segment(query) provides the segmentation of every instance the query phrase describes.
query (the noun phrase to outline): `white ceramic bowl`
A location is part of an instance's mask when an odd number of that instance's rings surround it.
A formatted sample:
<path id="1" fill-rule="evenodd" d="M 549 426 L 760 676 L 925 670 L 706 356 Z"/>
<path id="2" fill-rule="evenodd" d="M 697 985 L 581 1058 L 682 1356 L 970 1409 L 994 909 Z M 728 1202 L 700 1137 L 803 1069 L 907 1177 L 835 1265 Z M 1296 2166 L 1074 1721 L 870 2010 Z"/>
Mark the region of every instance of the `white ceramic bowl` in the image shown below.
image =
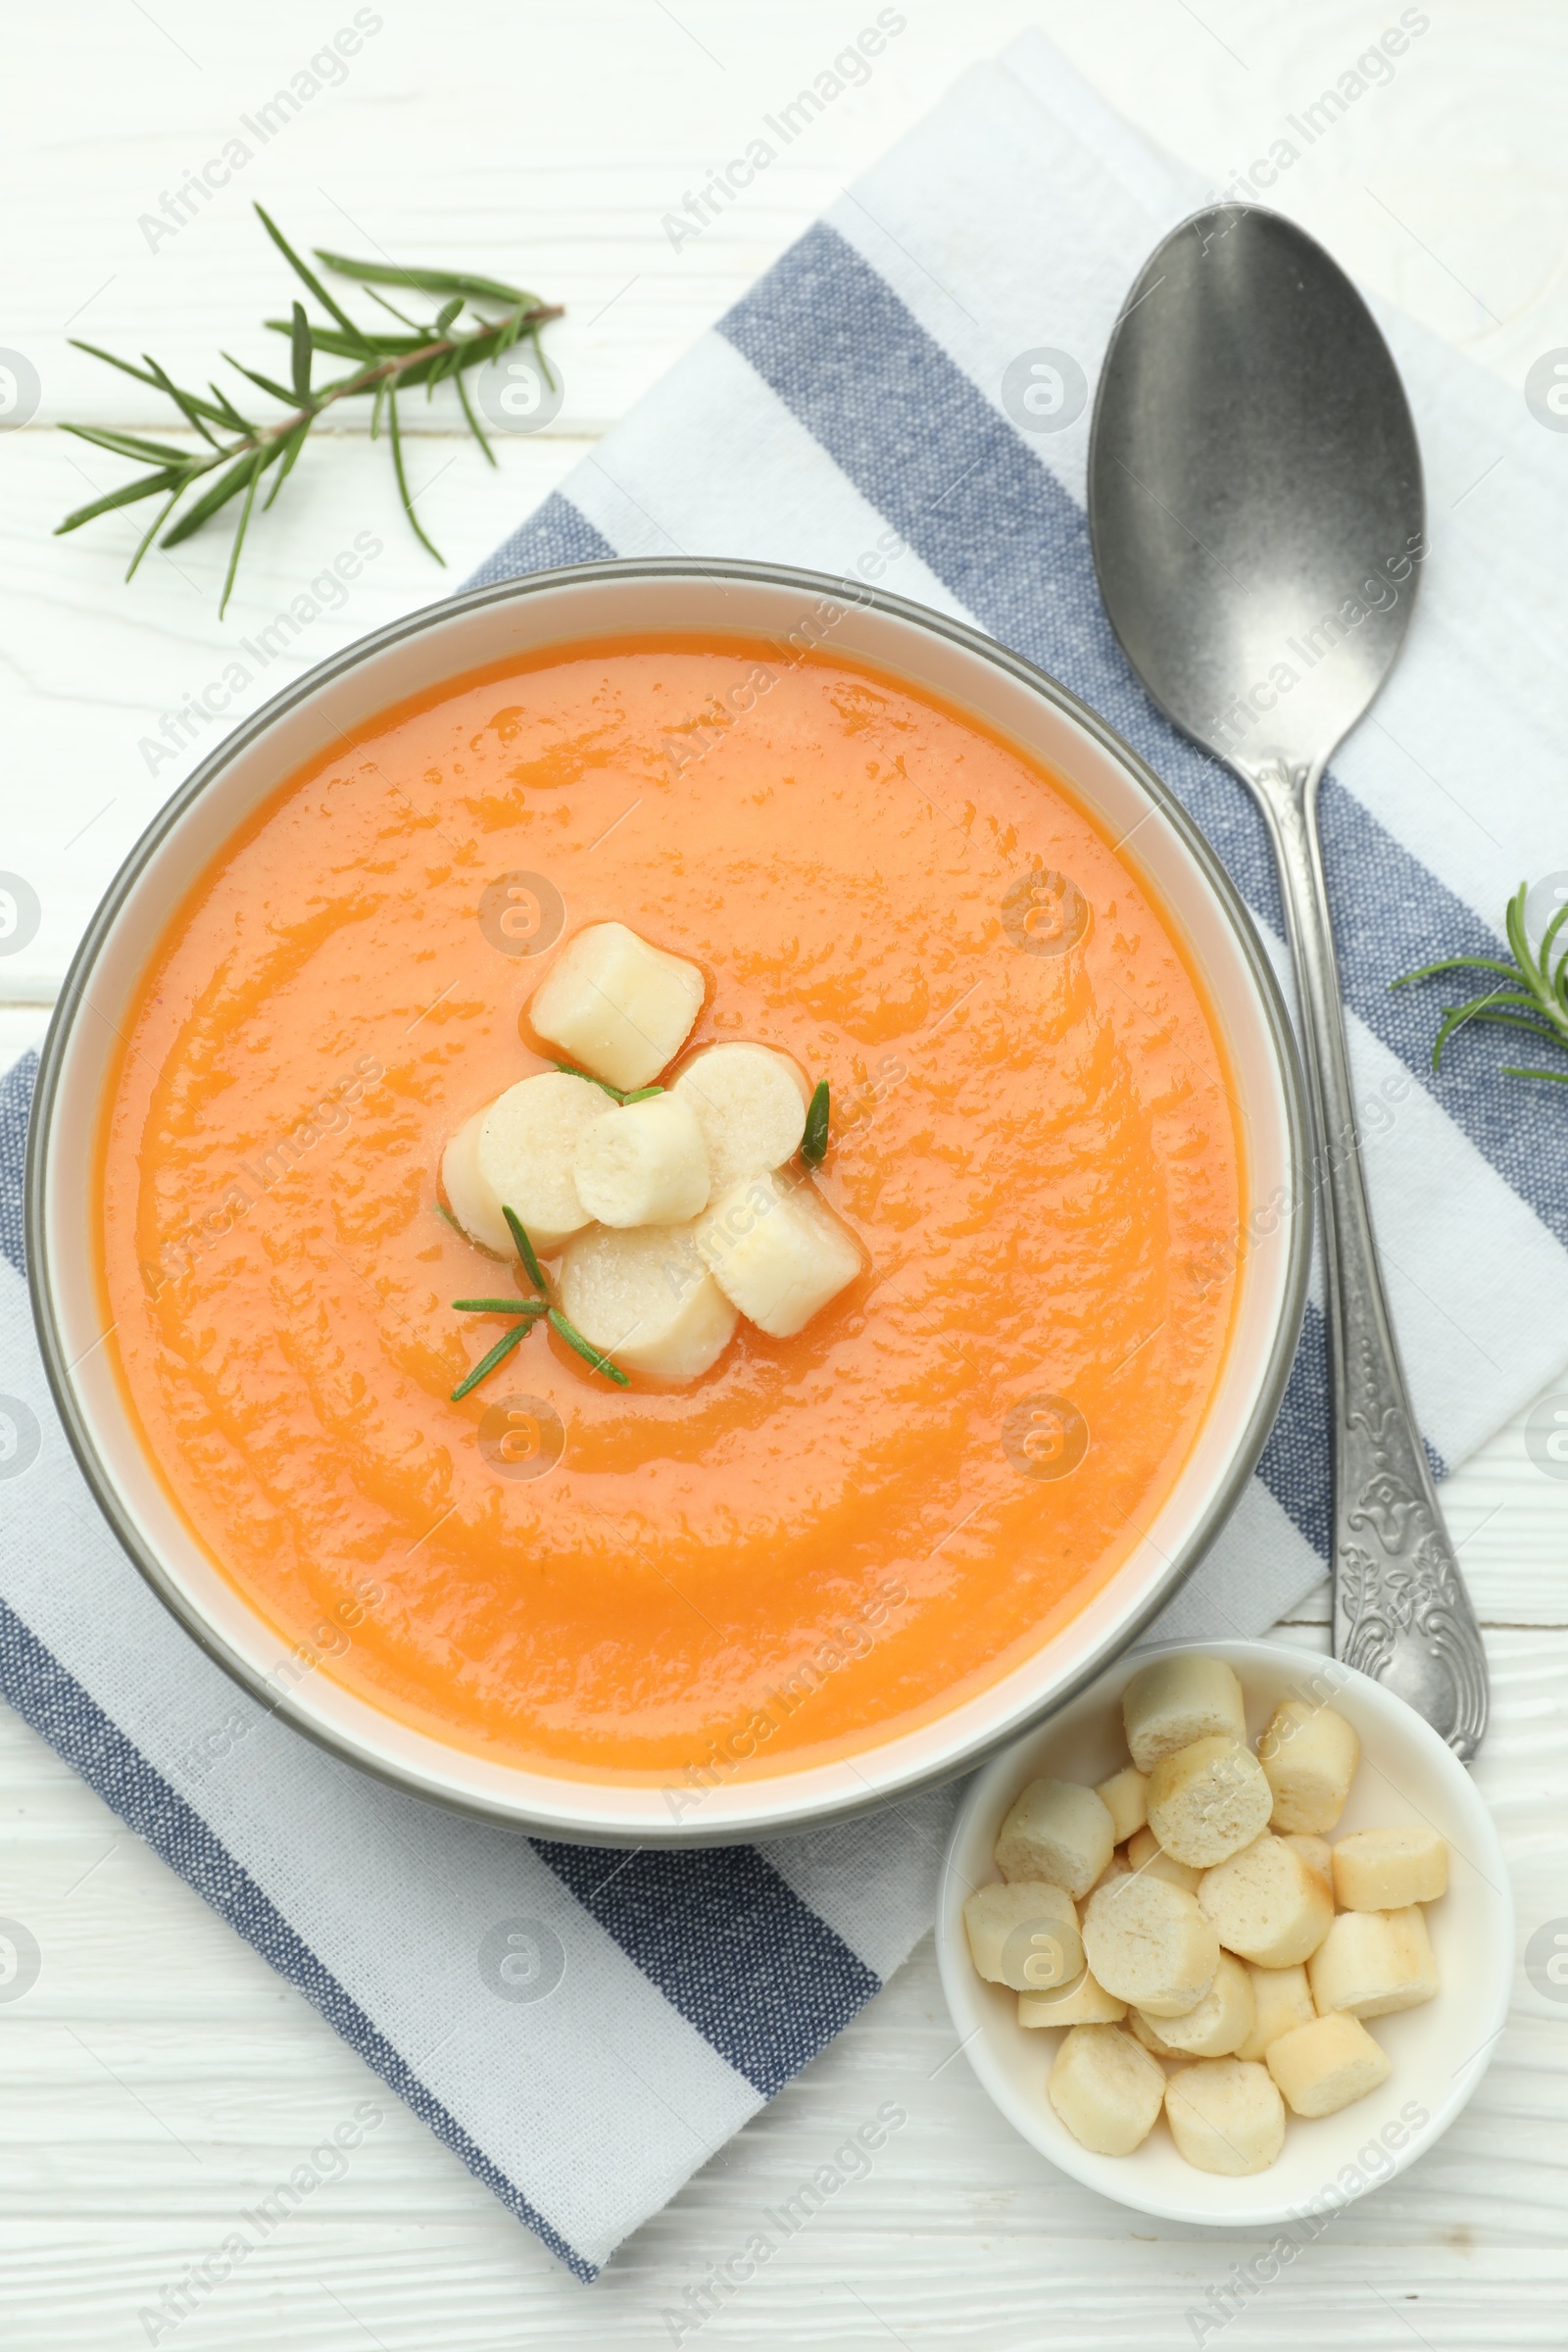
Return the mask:
<path id="1" fill-rule="evenodd" d="M 107 893 L 73 965 L 41 1062 L 29 1142 L 26 1247 L 43 1356 L 68 1434 L 100 1505 L 133 1560 L 185 1626 L 243 1685 L 336 1752 L 428 1798 L 586 1841 L 728 1842 L 847 1812 L 953 1774 L 1037 1718 L 1128 1643 L 1198 1559 L 1241 1494 L 1274 1419 L 1294 1352 L 1304 1294 L 1309 1233 L 1303 1112 L 1289 1021 L 1251 922 L 1213 853 L 1149 766 L 1056 682 L 972 629 L 882 593 L 791 570 L 735 563 L 627 561 L 534 575 L 467 593 L 400 621 L 318 668 L 234 731 L 161 812 Z M 1147 880 L 1203 976 L 1228 1047 L 1243 1126 L 1249 1219 L 1238 1239 L 1239 1306 L 1216 1393 L 1190 1456 L 1135 1551 L 1089 1606 L 1025 1663 L 937 1720 L 841 1762 L 727 1780 L 693 1810 L 659 1786 L 574 1779 L 471 1755 L 394 1720 L 318 1670 L 299 1679 L 285 1642 L 256 1615 L 196 1540 L 145 1457 L 110 1359 L 93 1280 L 94 1143 L 118 1027 L 172 909 L 266 797 L 293 771 L 391 705 L 488 664 L 591 638 L 673 634 L 766 637 L 782 655 L 814 646 L 899 674 L 974 712 L 1056 769 Z"/>
<path id="2" fill-rule="evenodd" d="M 1507 2012 L 1514 1961 L 1513 1907 L 1497 1830 L 1466 1770 L 1424 1719 L 1370 1678 L 1312 1653 L 1259 1641 L 1153 1645 L 1124 1657 L 1038 1729 L 990 1761 L 968 1788 L 947 1849 L 937 1927 L 939 1962 L 949 2007 L 972 2067 L 996 2105 L 1022 2136 L 1063 2172 L 1125 2206 L 1169 2219 L 1244 2230 L 1342 2205 L 1400 2171 L 1437 2140 L 1470 2098 L 1487 2068 Z M 999 1878 L 991 1855 L 1002 1821 L 1025 1783 L 1042 1775 L 1096 1784 L 1127 1762 L 1120 1696 L 1133 1672 L 1151 1658 L 1196 1647 L 1232 1665 L 1246 1693 L 1249 1734 L 1255 1740 L 1285 1695 L 1307 1694 L 1328 1702 L 1353 1723 L 1362 1758 L 1336 1837 L 1359 1828 L 1430 1824 L 1448 1841 L 1450 1886 L 1444 1899 L 1425 1908 L 1442 1989 L 1427 2005 L 1368 2022 L 1393 2064 L 1383 2087 L 1329 2118 L 1289 2118 L 1284 2150 L 1267 2172 L 1240 2179 L 1204 2174 L 1180 2157 L 1162 2118 L 1140 2149 L 1124 2159 L 1092 2154 L 1067 2132 L 1048 2100 L 1047 2077 L 1064 2032 L 1019 2027 L 1016 1994 L 979 1979 L 970 1960 L 961 1907 L 971 1888 Z"/>

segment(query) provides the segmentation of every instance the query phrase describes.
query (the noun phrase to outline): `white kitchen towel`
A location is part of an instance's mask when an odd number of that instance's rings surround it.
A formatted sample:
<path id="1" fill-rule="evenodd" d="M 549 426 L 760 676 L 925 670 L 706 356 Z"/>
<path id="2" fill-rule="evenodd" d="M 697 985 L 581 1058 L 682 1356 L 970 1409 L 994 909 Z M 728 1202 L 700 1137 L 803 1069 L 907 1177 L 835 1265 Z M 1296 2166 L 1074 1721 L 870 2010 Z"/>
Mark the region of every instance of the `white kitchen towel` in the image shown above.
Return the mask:
<path id="1" fill-rule="evenodd" d="M 514 2212 L 584 2278 L 876 1991 L 929 1921 L 949 1794 L 935 1793 L 815 1837 L 687 1854 L 615 1854 L 532 1839 L 441 1814 L 331 1760 L 236 1690 L 161 1610 L 96 1516 L 46 1396 L 24 1300 L 18 1203 L 30 1055 L 0 1091 L 0 1690 L 153 1846 L 279 1969 Z M 1163 724 L 1128 673 L 1096 599 L 1082 509 L 1089 393 L 1122 293 L 1155 240 L 1208 192 L 1112 118 L 1042 40 L 977 72 L 784 259 L 497 554 L 484 579 L 569 561 L 666 551 L 767 558 L 886 584 L 991 631 L 1061 677 L 1140 746 L 1215 841 L 1283 967 L 1278 904 L 1262 828 L 1238 785 Z M 1441 951 L 1494 949 L 1499 907 L 1524 874 L 1568 865 L 1558 747 L 1568 741 L 1568 662 L 1539 616 L 1568 526 L 1568 442 L 1542 428 L 1514 398 L 1390 317 L 1429 466 L 1433 542 L 1411 639 L 1392 687 L 1342 757 L 1325 798 L 1325 832 L 1376 1210 L 1420 1417 L 1438 1465 L 1457 1461 L 1558 1372 L 1568 1351 L 1568 1176 L 1556 1091 L 1498 1078 L 1486 1031 L 1459 1039 L 1441 1081 L 1430 1076 L 1431 996 L 1388 994 L 1392 976 Z M 1185 1634 L 1258 1633 L 1322 1575 L 1328 1536 L 1323 1335 L 1314 1305 L 1279 1426 L 1238 1514 L 1161 1626 Z M 1066 390 L 1042 416 L 1014 385 Z"/>

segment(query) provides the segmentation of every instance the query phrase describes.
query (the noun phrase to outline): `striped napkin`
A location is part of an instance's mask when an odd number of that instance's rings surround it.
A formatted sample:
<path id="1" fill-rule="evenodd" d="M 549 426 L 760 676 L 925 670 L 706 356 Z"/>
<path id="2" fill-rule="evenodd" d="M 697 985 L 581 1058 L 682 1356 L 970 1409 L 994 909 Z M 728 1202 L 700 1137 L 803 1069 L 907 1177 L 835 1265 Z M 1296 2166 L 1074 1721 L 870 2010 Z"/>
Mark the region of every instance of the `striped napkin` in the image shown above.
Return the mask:
<path id="1" fill-rule="evenodd" d="M 99 1521 L 47 1401 L 24 1301 L 18 1199 L 31 1056 L 0 1089 L 0 1690 L 287 1978 L 518 2218 L 583 2279 L 875 1992 L 928 1923 L 950 1795 L 941 1791 L 813 1836 L 701 1853 L 609 1853 L 525 1838 L 430 1810 L 318 1752 L 235 1690 L 160 1609 Z M 1239 785 L 1166 727 L 1126 671 L 1096 599 L 1083 513 L 1089 393 L 1121 294 L 1159 234 L 1207 194 L 1112 118 L 1040 38 L 967 76 L 934 114 L 795 248 L 485 565 L 482 580 L 567 562 L 672 551 L 766 558 L 869 579 L 977 623 L 1054 672 L 1109 717 L 1176 788 L 1222 853 L 1284 972 L 1280 915 L 1263 828 Z M 1567 449 L 1496 386 L 1389 318 L 1422 433 L 1432 491 L 1432 548 L 1409 648 L 1376 714 L 1346 749 L 1325 796 L 1325 837 L 1378 1225 L 1421 1421 L 1439 1467 L 1458 1460 L 1559 1372 L 1568 1351 L 1568 1202 L 1558 1101 L 1495 1078 L 1485 1031 L 1459 1040 L 1440 1085 L 1427 1072 L 1433 1004 L 1386 983 L 1435 951 L 1494 948 L 1496 916 L 1522 875 L 1568 858 L 1559 796 L 1568 664 L 1537 617 L 1568 529 Z M 1161 1634 L 1258 1633 L 1322 1576 L 1328 1537 L 1323 1327 L 1314 1303 L 1280 1423 L 1235 1519 L 1158 1627 Z"/>

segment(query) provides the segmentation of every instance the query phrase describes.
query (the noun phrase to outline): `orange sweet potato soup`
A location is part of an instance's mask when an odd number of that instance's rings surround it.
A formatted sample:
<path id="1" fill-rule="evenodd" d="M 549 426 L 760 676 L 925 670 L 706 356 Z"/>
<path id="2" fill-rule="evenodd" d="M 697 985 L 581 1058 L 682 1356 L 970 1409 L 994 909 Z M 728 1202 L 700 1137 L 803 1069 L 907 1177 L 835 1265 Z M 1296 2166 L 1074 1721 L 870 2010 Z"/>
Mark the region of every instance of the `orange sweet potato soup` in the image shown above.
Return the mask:
<path id="1" fill-rule="evenodd" d="M 220 1569 L 302 1654 L 387 1712 L 467 1749 L 560 1773 L 661 1781 L 695 1770 L 760 1774 L 843 1754 L 956 1704 L 1042 1644 L 1121 1563 L 1179 1474 L 1216 1381 L 1234 1304 L 1223 1244 L 1241 1212 L 1241 1146 L 1217 1026 L 1158 905 L 1061 782 L 1003 738 L 906 682 L 819 655 L 787 662 L 770 644 L 684 639 L 589 642 L 466 678 L 389 712 L 281 787 L 175 911 L 137 1001 L 103 1120 L 103 1277 L 122 1377 L 159 1472 Z M 775 1047 L 831 1089 L 830 1141 L 814 1186 L 861 1249 L 864 1272 L 788 1340 L 746 1323 L 702 1378 L 611 1384 L 544 1323 L 461 1401 L 450 1395 L 508 1325 L 451 1301 L 529 1288 L 522 1267 L 478 1250 L 442 1214 L 442 1148 L 477 1107 L 562 1056 L 530 1031 L 527 1004 L 565 944 L 607 921 L 701 967 L 707 995 L 682 1055 L 725 1040 Z"/>

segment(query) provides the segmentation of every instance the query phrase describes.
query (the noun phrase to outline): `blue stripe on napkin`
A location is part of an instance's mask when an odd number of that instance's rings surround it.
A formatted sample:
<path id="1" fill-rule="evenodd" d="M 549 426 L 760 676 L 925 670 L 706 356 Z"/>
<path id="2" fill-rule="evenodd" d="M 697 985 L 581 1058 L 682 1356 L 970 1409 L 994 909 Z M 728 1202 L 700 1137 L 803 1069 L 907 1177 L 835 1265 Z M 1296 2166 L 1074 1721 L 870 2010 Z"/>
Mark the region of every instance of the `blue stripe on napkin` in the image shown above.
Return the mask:
<path id="1" fill-rule="evenodd" d="M 26 1272 L 24 1231 L 24 1176 L 27 1121 L 39 1064 L 38 1053 L 29 1050 L 0 1079 L 0 1251 L 24 1278 Z"/>
<path id="2" fill-rule="evenodd" d="M 321 2014 L 335 2031 L 515 2217 L 526 2225 L 582 2281 L 591 2281 L 600 2268 L 580 2255 L 486 2155 L 434 2095 L 197 1813 L 142 1754 L 5 1602 L 0 1599 L 0 1687 L 9 1702 L 136 1834 Z"/>
<path id="3" fill-rule="evenodd" d="M 1060 678 L 1130 740 L 1179 795 L 1215 848 L 1251 909 L 1284 935 L 1273 858 L 1261 814 L 1238 780 L 1175 730 L 1151 702 L 1126 662 L 1098 597 L 1085 514 L 1007 421 L 921 327 L 886 281 L 829 225 L 817 223 L 718 324 L 721 332 L 940 579 L 994 635 Z M 1433 1021 L 1430 998 L 1389 989 L 1393 978 L 1429 960 L 1438 941 L 1446 955 L 1495 955 L 1496 939 L 1479 919 L 1330 775 L 1322 791 L 1322 833 L 1346 1000 L 1372 1032 L 1419 1077 L 1428 1073 Z M 1446 1057 L 1443 1108 L 1561 1244 L 1568 1247 L 1568 1189 L 1561 1184 L 1557 1109 L 1538 1090 L 1498 1088 L 1485 1042 L 1461 1037 L 1462 1053 Z"/>
<path id="4" fill-rule="evenodd" d="M 1330 1556 L 1332 1502 L 1332 1446 L 1326 1326 L 1317 1305 L 1308 1300 L 1281 1409 L 1258 1461 L 1257 1474 L 1326 1564 Z"/>
<path id="5" fill-rule="evenodd" d="M 532 1841 L 581 1904 L 660 1988 L 667 2000 L 766 2099 L 832 2039 L 880 1986 L 880 1981 L 752 1846 L 670 1852 L 638 1851 L 618 1859 L 605 1850 Z"/>
<path id="6" fill-rule="evenodd" d="M 608 561 L 618 552 L 600 534 L 570 500 L 555 491 L 464 584 L 467 587 L 485 585 L 531 572 L 575 563 Z"/>

